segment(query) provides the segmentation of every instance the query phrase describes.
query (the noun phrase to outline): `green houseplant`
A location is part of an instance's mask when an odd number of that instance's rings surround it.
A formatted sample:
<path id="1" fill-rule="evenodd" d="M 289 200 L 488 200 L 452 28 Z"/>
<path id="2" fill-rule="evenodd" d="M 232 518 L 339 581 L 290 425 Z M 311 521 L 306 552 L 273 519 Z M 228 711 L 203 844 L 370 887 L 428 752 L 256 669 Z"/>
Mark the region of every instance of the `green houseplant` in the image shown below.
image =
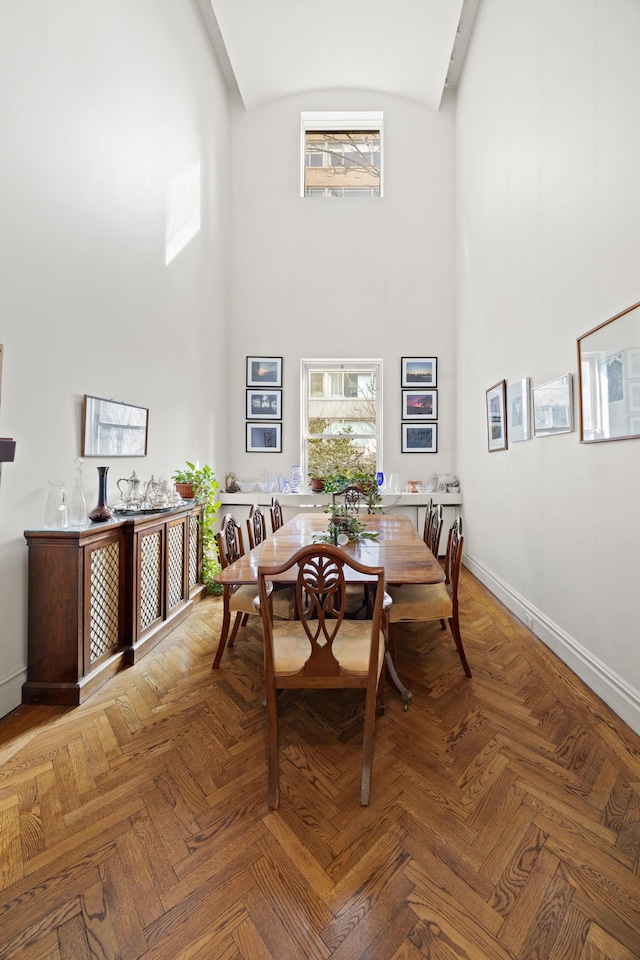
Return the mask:
<path id="1" fill-rule="evenodd" d="M 200 525 L 201 523 L 203 556 L 202 563 L 202 579 L 207 593 L 218 595 L 222 593 L 222 587 L 214 581 L 214 577 L 221 570 L 215 542 L 214 525 L 215 517 L 220 507 L 220 502 L 216 500 L 216 493 L 219 488 L 219 484 L 211 467 L 207 465 L 200 467 L 186 460 L 186 469 L 178 470 L 171 477 L 176 485 L 185 484 L 191 486 L 194 498 L 201 507 Z M 184 492 L 180 495 L 185 496 Z"/>

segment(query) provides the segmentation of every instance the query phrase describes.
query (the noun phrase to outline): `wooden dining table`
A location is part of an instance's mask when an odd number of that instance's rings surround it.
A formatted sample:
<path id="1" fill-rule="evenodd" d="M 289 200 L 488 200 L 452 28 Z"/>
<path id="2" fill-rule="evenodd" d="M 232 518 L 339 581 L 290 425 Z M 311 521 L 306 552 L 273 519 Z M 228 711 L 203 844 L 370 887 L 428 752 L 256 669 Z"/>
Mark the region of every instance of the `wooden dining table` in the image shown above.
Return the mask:
<path id="1" fill-rule="evenodd" d="M 359 514 L 358 519 L 364 528 L 362 537 L 341 547 L 347 555 L 368 566 L 384 566 L 386 583 L 396 585 L 441 583 L 445 578 L 443 569 L 413 525 L 410 519 L 402 515 L 384 514 Z M 295 516 L 262 542 L 218 573 L 215 578 L 218 583 L 236 585 L 258 583 L 258 567 L 276 566 L 289 560 L 298 549 L 313 543 L 318 536 L 329 530 L 330 518 L 327 513 L 302 513 Z M 412 693 L 401 683 L 389 651 L 386 653 L 387 677 L 403 698 L 406 709 Z M 345 566 L 345 577 L 348 583 L 366 582 L 366 576 Z M 272 577 L 275 582 L 295 582 L 297 575 L 296 568 L 291 568 L 287 573 Z"/>

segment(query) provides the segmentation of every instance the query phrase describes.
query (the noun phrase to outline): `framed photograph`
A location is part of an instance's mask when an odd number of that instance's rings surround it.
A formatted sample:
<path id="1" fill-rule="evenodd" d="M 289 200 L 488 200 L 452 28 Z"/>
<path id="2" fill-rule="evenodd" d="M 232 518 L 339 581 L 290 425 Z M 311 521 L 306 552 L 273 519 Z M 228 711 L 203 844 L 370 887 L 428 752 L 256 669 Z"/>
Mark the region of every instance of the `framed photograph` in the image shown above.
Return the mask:
<path id="1" fill-rule="evenodd" d="M 402 423 L 402 445 L 401 449 L 402 453 L 437 453 L 437 424 L 435 423 L 420 425 L 408 423 Z"/>
<path id="2" fill-rule="evenodd" d="M 530 378 L 524 378 L 513 383 L 509 383 L 507 387 L 507 435 L 510 442 L 529 440 L 531 436 L 530 427 Z"/>
<path id="3" fill-rule="evenodd" d="M 437 386 L 437 357 L 402 357 L 401 362 L 401 387 L 428 388 L 432 388 Z"/>
<path id="4" fill-rule="evenodd" d="M 506 414 L 506 381 L 502 380 L 486 391 L 486 404 L 488 439 L 488 445 L 489 453 L 507 449 Z"/>
<path id="5" fill-rule="evenodd" d="M 246 425 L 246 452 L 277 453 L 282 452 L 282 424 L 274 422 L 248 422 Z"/>
<path id="6" fill-rule="evenodd" d="M 282 357 L 265 357 L 247 356 L 247 372 L 246 387 L 282 387 Z"/>
<path id="7" fill-rule="evenodd" d="M 402 420 L 412 419 L 433 420 L 437 419 L 437 390 L 402 390 Z"/>
<path id="8" fill-rule="evenodd" d="M 553 434 L 571 432 L 573 428 L 573 400 L 572 375 L 569 374 L 532 388 L 533 426 L 534 436 L 548 436 Z"/>
<path id="9" fill-rule="evenodd" d="M 246 394 L 246 419 L 267 419 L 282 420 L 282 390 L 269 390 L 247 389 Z"/>

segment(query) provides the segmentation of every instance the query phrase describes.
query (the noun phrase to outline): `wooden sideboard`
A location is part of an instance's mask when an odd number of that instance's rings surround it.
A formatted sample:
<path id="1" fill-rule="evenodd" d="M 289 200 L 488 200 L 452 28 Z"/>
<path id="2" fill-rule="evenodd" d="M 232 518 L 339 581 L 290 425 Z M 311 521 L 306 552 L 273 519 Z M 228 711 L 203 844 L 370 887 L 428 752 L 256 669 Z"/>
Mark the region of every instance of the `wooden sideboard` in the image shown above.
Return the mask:
<path id="1" fill-rule="evenodd" d="M 187 616 L 204 590 L 201 580 L 202 547 L 199 517 L 201 507 L 191 505 L 168 511 L 132 516 L 65 530 L 25 530 L 29 554 L 28 595 L 28 670 L 22 693 L 22 703 L 78 705 L 119 670 L 134 663 Z"/>

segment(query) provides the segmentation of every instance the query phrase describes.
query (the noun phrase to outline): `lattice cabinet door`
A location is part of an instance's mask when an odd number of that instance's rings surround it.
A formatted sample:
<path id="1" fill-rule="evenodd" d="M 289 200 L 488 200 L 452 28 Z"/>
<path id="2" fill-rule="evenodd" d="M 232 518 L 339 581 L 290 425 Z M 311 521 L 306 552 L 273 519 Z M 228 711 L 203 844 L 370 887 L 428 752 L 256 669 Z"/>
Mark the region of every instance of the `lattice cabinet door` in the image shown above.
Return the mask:
<path id="1" fill-rule="evenodd" d="M 138 616 L 138 637 L 164 617 L 164 547 L 165 525 L 161 524 L 140 532 L 138 539 L 138 563 L 139 593 Z"/>
<path id="2" fill-rule="evenodd" d="M 186 589 L 185 576 L 186 536 L 188 518 L 183 517 L 167 524 L 167 613 L 171 612 L 174 608 L 183 602 L 187 595 Z"/>
<path id="3" fill-rule="evenodd" d="M 188 551 L 187 562 L 188 584 L 189 596 L 191 596 L 194 590 L 201 587 L 202 565 L 202 542 L 199 510 L 197 513 L 191 513 L 188 518 L 188 540 L 187 545 Z"/>
<path id="4" fill-rule="evenodd" d="M 83 675 L 88 675 L 99 663 L 112 655 L 122 644 L 124 627 L 123 552 L 124 542 L 120 536 L 111 540 L 100 542 L 87 548 L 85 556 L 85 595 L 84 664 Z"/>

